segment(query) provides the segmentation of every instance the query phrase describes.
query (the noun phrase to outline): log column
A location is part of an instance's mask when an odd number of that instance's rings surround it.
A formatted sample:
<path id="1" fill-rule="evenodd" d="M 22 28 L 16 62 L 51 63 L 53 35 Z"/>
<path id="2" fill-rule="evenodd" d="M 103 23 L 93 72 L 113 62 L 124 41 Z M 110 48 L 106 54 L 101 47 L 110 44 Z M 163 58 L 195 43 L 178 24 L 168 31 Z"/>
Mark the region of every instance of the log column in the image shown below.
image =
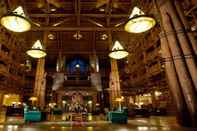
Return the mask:
<path id="1" fill-rule="evenodd" d="M 44 68 L 45 66 L 45 58 L 40 58 L 42 59 L 38 59 L 37 64 L 35 79 L 34 95 L 36 98 L 37 96 L 38 101 L 37 102 L 37 106 L 38 106 L 42 109 L 44 108 L 45 104 L 45 100 L 46 84 L 46 73 Z M 47 40 L 47 34 L 49 33 L 45 32 L 44 35 L 44 44 L 46 44 Z"/>
<path id="2" fill-rule="evenodd" d="M 62 92 L 58 92 L 57 95 L 57 106 L 62 108 L 62 101 L 63 93 Z"/>
<path id="3" fill-rule="evenodd" d="M 43 89 L 45 85 L 45 81 L 44 79 L 45 75 L 44 71 L 45 59 L 43 58 L 41 59 L 39 59 L 37 63 L 36 73 L 35 80 L 34 94 L 35 98 L 36 96 L 38 100 L 37 101 L 37 106 L 40 106 L 38 107 L 43 108 L 44 106 L 43 95 L 46 93 L 44 92 L 43 94 L 43 91 L 45 91 L 45 89 Z"/>
<path id="4" fill-rule="evenodd" d="M 167 42 L 166 36 L 163 31 L 163 33 L 161 33 L 160 38 L 162 54 L 162 56 L 164 59 L 165 71 L 167 78 L 171 93 L 174 101 L 175 101 L 176 105 L 175 104 L 177 111 L 177 119 L 180 124 L 186 126 L 190 126 L 191 122 L 189 114 L 184 97 L 183 96 L 182 91 L 180 86 L 179 81 L 177 77 L 176 71 L 174 63 L 172 59 L 173 59 L 168 45 L 168 40 Z"/>
<path id="5" fill-rule="evenodd" d="M 96 103 L 98 102 L 97 97 L 97 93 L 95 92 L 96 93 L 92 93 L 92 98 L 93 96 L 92 103 L 92 111 L 95 112 L 96 108 Z"/>
<path id="6" fill-rule="evenodd" d="M 157 104 L 154 90 L 152 91 L 151 92 L 152 105 L 152 106 L 154 110 L 157 106 Z"/>
<path id="7" fill-rule="evenodd" d="M 182 93 L 188 110 L 190 115 L 192 126 L 196 126 L 197 120 L 197 100 L 195 92 L 196 78 L 196 68 L 195 63 L 193 57 L 188 58 L 186 57 L 187 55 L 192 56 L 192 51 L 187 40 L 183 29 L 181 25 L 180 21 L 177 16 L 175 9 L 171 0 L 158 0 L 160 13 L 162 21 L 162 24 L 166 40 L 165 40 L 168 46 L 170 54 L 168 54 L 167 58 L 171 58 L 167 60 L 169 61 L 173 61 L 174 65 L 169 65 L 166 67 L 166 71 L 169 81 L 170 86 L 175 99 L 175 101 L 180 101 L 175 103 L 177 103 L 177 108 L 181 110 L 186 109 L 182 108 L 185 105 L 180 105 L 181 100 L 181 91 Z M 172 71 L 177 72 L 172 75 L 172 73 L 168 75 L 168 72 L 174 72 Z M 180 95 L 176 96 L 178 94 L 177 91 L 180 91 Z M 167 46 L 162 48 L 166 50 Z M 175 83 L 176 78 L 177 79 L 177 83 L 175 85 Z M 164 40 L 161 39 L 162 44 Z M 179 84 L 179 89 L 177 84 Z M 184 116 L 186 115 L 180 114 Z"/>
<path id="8" fill-rule="evenodd" d="M 196 40 L 192 33 L 191 32 L 191 27 L 190 27 L 185 15 L 184 14 L 182 6 L 180 3 L 180 1 L 176 0 L 175 1 L 175 6 L 178 14 L 184 26 L 184 28 L 186 32 L 190 42 L 192 46 L 193 50 L 196 56 L 197 54 L 197 47 Z"/>
<path id="9" fill-rule="evenodd" d="M 97 93 L 102 92 L 102 91 L 101 76 L 99 71 L 98 58 L 96 54 L 94 52 L 94 54 L 89 56 L 89 60 L 91 69 L 91 75 L 90 73 L 91 77 L 91 83 L 94 88 L 99 92 Z"/>
<path id="10" fill-rule="evenodd" d="M 169 32 L 167 33 L 176 33 L 174 37 L 177 37 L 173 39 L 175 39 L 177 44 L 175 45 L 180 46 L 180 56 L 182 56 L 184 57 L 180 59 L 185 59 L 185 64 L 187 65 L 186 67 L 189 71 L 189 73 L 192 79 L 192 80 L 197 92 L 197 78 L 196 73 L 197 75 L 197 70 L 196 65 L 194 59 L 194 53 L 192 52 L 194 48 L 195 50 L 196 48 L 196 43 L 193 43 L 193 49 L 190 46 L 190 41 L 188 41 L 186 32 L 184 27 L 181 22 L 181 19 L 179 19 L 176 9 L 175 4 L 170 1 L 169 1 L 161 8 L 165 8 L 162 10 L 165 10 L 168 15 L 169 19 L 168 21 L 172 23 L 170 24 L 168 24 L 168 29 L 165 29 Z M 181 3 L 176 3 L 178 7 L 178 5 Z M 181 52 L 182 50 L 182 54 Z"/>
<path id="11" fill-rule="evenodd" d="M 118 102 L 115 101 L 116 98 L 121 97 L 120 87 L 120 83 L 119 76 L 118 67 L 117 60 L 113 59 L 110 59 L 111 66 L 110 79 L 109 83 L 110 91 L 110 103 L 111 109 L 117 108 L 118 106 Z M 112 49 L 112 39 L 111 30 L 110 32 L 109 30 L 108 35 L 109 48 Z"/>
<path id="12" fill-rule="evenodd" d="M 0 109 L 3 105 L 2 106 L 3 103 L 4 93 L 2 92 L 0 92 Z"/>

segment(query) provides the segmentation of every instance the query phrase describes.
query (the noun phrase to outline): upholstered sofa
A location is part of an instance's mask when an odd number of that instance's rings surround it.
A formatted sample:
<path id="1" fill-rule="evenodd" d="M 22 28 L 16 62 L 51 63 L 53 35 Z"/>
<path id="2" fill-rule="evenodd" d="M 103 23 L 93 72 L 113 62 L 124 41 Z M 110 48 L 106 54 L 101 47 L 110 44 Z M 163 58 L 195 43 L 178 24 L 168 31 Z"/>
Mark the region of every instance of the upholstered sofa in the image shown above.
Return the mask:
<path id="1" fill-rule="evenodd" d="M 53 115 L 62 115 L 62 113 L 63 113 L 61 109 L 57 108 L 54 108 L 53 111 Z"/>
<path id="2" fill-rule="evenodd" d="M 107 119 L 113 123 L 119 123 L 126 124 L 128 120 L 128 114 L 126 112 L 122 111 L 115 111 L 111 112 L 108 112 L 107 118 L 109 118 Z"/>
<path id="3" fill-rule="evenodd" d="M 39 111 L 25 111 L 24 114 L 24 118 L 25 122 L 32 121 L 41 121 L 41 112 Z"/>

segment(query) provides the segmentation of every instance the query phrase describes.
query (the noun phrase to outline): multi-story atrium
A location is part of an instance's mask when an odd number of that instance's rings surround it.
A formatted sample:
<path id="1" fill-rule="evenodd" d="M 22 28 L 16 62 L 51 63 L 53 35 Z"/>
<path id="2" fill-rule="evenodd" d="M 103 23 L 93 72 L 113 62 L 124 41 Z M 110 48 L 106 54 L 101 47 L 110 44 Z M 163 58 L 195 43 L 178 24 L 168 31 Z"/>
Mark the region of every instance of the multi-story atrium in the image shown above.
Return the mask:
<path id="1" fill-rule="evenodd" d="M 167 130 L 172 131 L 193 131 L 197 130 L 197 42 L 197 0 L 0 0 L 0 131 L 50 131 L 54 130 L 59 131 L 73 130 L 84 131 L 163 131 Z"/>

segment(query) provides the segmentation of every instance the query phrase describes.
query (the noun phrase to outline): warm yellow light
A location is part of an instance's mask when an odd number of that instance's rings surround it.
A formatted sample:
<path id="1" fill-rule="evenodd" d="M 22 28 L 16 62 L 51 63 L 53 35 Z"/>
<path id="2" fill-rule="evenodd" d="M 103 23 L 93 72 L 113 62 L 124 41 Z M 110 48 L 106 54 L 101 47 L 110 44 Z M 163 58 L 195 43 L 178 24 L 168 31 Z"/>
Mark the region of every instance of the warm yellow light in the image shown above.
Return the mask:
<path id="1" fill-rule="evenodd" d="M 32 101 L 37 101 L 38 100 L 37 97 L 30 97 L 29 100 Z"/>
<path id="2" fill-rule="evenodd" d="M 28 19 L 27 19 L 25 15 L 22 7 L 20 6 L 16 8 L 12 13 L 2 16 L 0 21 L 3 26 L 7 29 L 14 32 L 23 32 L 27 31 L 31 29 L 31 24 Z"/>
<path id="3" fill-rule="evenodd" d="M 149 30 L 154 27 L 156 23 L 155 19 L 151 17 L 144 14 L 144 12 L 142 12 L 139 8 L 135 7 L 134 8 L 131 14 L 127 23 L 126 23 L 124 28 L 125 30 L 126 31 L 130 33 L 140 33 L 145 32 Z"/>
<path id="4" fill-rule="evenodd" d="M 9 95 L 5 95 L 5 98 L 9 98 L 10 96 Z"/>
<path id="5" fill-rule="evenodd" d="M 163 92 L 157 91 L 155 91 L 155 96 L 157 96 L 157 97 L 163 94 L 161 93 Z"/>
<path id="6" fill-rule="evenodd" d="M 88 100 L 88 104 L 92 104 L 92 103 L 91 99 L 89 102 Z"/>
<path id="7" fill-rule="evenodd" d="M 120 102 L 122 102 L 124 99 L 124 97 L 122 96 L 117 98 L 116 97 L 115 101 Z"/>
<path id="8" fill-rule="evenodd" d="M 93 117 L 91 113 L 89 113 L 88 116 L 88 121 L 92 121 L 93 119 Z"/>
<path id="9" fill-rule="evenodd" d="M 18 103 L 20 99 L 19 95 L 17 94 L 6 94 L 3 96 L 2 105 L 7 106 L 12 106 L 14 104 Z"/>
<path id="10" fill-rule="evenodd" d="M 120 43 L 119 41 L 115 41 L 115 43 L 113 47 L 111 52 L 109 53 L 109 57 L 113 58 L 114 59 L 121 59 L 127 57 L 129 53 L 125 50 L 124 49 Z"/>
<path id="11" fill-rule="evenodd" d="M 28 55 L 34 58 L 41 58 L 46 56 L 46 53 L 45 52 L 41 50 L 31 49 L 32 50 L 28 50 L 27 53 Z"/>
<path id="12" fill-rule="evenodd" d="M 124 96 L 121 96 L 121 99 L 124 100 Z"/>
<path id="13" fill-rule="evenodd" d="M 134 18 L 133 18 L 128 21 L 125 26 L 125 31 L 132 33 L 140 33 L 145 32 L 151 29 L 156 24 L 155 20 L 151 17 L 145 16 L 139 16 Z"/>
<path id="14" fill-rule="evenodd" d="M 50 40 L 54 40 L 55 38 L 56 37 L 52 34 L 49 34 L 48 37 Z"/>
<path id="15" fill-rule="evenodd" d="M 26 52 L 28 55 L 34 58 L 42 58 L 46 56 L 47 55 L 46 52 L 45 52 L 43 47 L 40 41 L 41 40 L 37 40 L 34 44 L 31 49 Z"/>
<path id="16" fill-rule="evenodd" d="M 56 105 L 56 103 L 54 102 L 50 103 L 49 102 L 49 107 L 54 108 Z"/>

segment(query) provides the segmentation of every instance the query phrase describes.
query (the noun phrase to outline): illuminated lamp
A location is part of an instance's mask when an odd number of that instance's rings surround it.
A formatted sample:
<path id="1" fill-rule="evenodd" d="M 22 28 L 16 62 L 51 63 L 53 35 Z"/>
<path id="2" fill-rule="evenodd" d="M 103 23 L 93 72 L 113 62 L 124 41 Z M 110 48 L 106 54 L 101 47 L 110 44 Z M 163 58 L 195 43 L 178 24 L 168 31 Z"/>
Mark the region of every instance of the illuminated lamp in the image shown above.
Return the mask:
<path id="1" fill-rule="evenodd" d="M 80 64 L 76 64 L 75 66 L 76 68 L 80 68 Z"/>
<path id="2" fill-rule="evenodd" d="M 81 33 L 80 35 L 80 31 L 78 31 L 72 36 L 77 40 L 79 40 L 83 37 Z"/>
<path id="3" fill-rule="evenodd" d="M 31 24 L 29 20 L 27 18 L 24 12 L 22 7 L 20 6 L 18 6 L 15 10 L 7 14 L 2 16 L 0 20 L 1 25 L 5 27 L 7 29 L 14 32 L 25 32 L 31 29 Z"/>
<path id="4" fill-rule="evenodd" d="M 119 41 L 115 41 L 115 43 L 113 47 L 111 52 L 109 53 L 109 57 L 113 58 L 114 59 L 122 59 L 128 56 L 129 53 L 126 51 L 120 43 Z"/>
<path id="5" fill-rule="evenodd" d="M 37 40 L 34 44 L 31 49 L 26 52 L 28 55 L 34 58 L 42 58 L 46 56 L 47 55 L 40 41 L 41 40 Z"/>
<path id="6" fill-rule="evenodd" d="M 34 101 L 33 102 L 38 100 L 37 97 L 36 97 L 33 96 L 29 98 L 30 101 Z"/>
<path id="7" fill-rule="evenodd" d="M 121 103 L 122 102 L 124 101 L 124 97 L 122 96 L 120 97 L 118 97 L 114 100 L 117 102 L 118 102 L 119 107 L 119 111 L 121 111 L 122 110 Z"/>
<path id="8" fill-rule="evenodd" d="M 137 7 L 134 7 L 134 8 L 130 16 L 128 21 L 127 22 L 124 27 L 125 31 L 126 31 L 130 33 L 142 33 L 147 31 L 154 27 L 156 23 L 155 19 L 152 17 L 147 15 L 146 16 L 144 12 Z"/>

